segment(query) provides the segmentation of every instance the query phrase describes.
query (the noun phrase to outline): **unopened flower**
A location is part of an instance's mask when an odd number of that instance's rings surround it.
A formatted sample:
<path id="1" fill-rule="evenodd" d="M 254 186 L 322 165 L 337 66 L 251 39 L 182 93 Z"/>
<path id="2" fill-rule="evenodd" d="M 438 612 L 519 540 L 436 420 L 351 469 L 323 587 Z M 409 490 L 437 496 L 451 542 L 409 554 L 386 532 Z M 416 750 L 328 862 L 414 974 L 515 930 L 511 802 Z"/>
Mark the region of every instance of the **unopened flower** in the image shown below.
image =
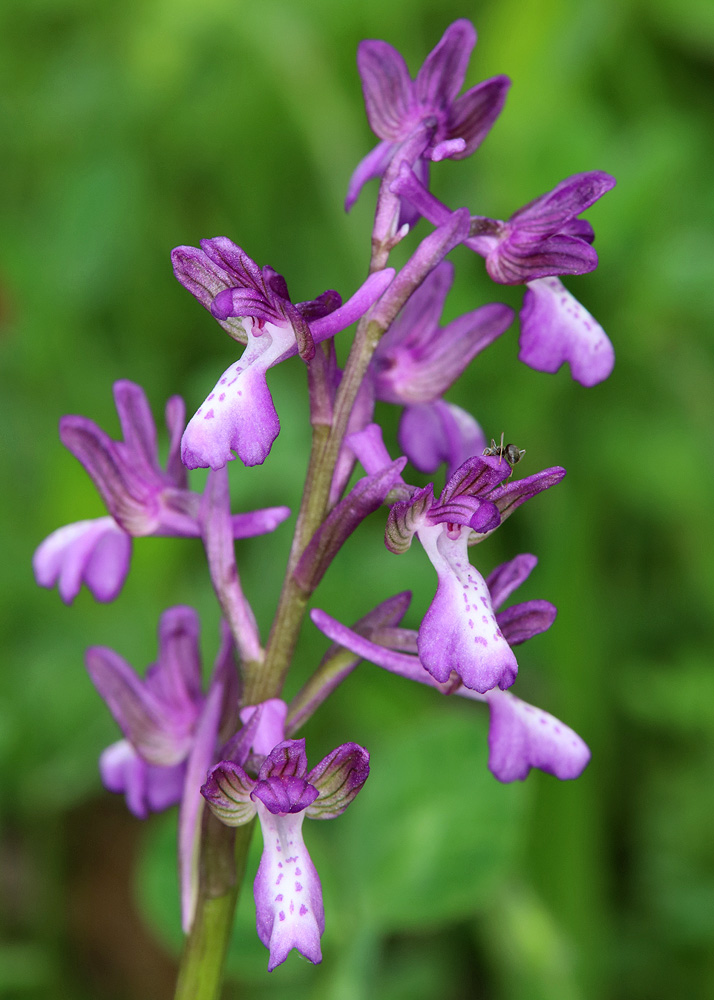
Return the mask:
<path id="1" fill-rule="evenodd" d="M 447 158 L 462 159 L 470 155 L 483 141 L 502 109 L 510 82 L 506 76 L 500 76 L 484 81 L 457 97 L 464 80 L 471 52 L 476 42 L 476 32 L 469 21 L 462 19 L 452 24 L 429 55 L 413 81 L 402 56 L 388 43 L 376 39 L 360 42 L 357 58 L 369 124 L 381 141 L 357 167 L 350 181 L 345 206 L 349 211 L 367 181 L 384 173 L 401 145 L 425 125 L 431 129 L 412 161 L 426 183 L 428 174 L 428 162 Z"/>
<path id="2" fill-rule="evenodd" d="M 314 624 L 334 642 L 392 672 L 435 688 L 447 695 L 453 694 L 486 703 L 490 709 L 489 744 L 489 768 L 497 779 L 505 783 L 525 779 L 531 768 L 538 768 L 564 780 L 577 778 L 589 762 L 590 752 L 583 740 L 570 728 L 551 715 L 496 687 L 482 693 L 465 686 L 455 672 L 444 682 L 438 682 L 416 655 L 420 639 L 415 631 L 388 627 L 367 638 L 341 624 L 318 608 L 311 614 Z M 555 618 L 556 610 L 548 601 L 532 600 L 500 610 L 502 605 L 531 572 L 537 561 L 535 556 L 524 554 L 497 568 L 486 581 L 497 623 L 509 645 L 517 645 L 549 628 Z"/>
<path id="3" fill-rule="evenodd" d="M 240 360 L 230 366 L 186 427 L 181 446 L 182 459 L 187 468 L 208 467 L 218 469 L 234 458 L 233 450 L 248 467 L 265 461 L 281 426 L 265 379 L 269 368 L 298 353 L 308 362 L 315 353 L 315 344 L 346 328 L 364 315 L 393 279 L 392 268 L 370 276 L 343 306 L 339 294 L 329 290 L 314 300 L 293 305 L 284 278 L 270 267 L 260 268 L 242 249 L 224 237 L 201 241 L 201 249 L 182 245 L 172 252 L 173 269 L 178 280 L 237 338 L 247 345 Z"/>
<path id="4" fill-rule="evenodd" d="M 93 481 L 111 516 L 71 524 L 58 529 L 45 539 L 34 553 L 33 566 L 37 583 L 48 588 L 57 585 L 65 603 L 72 603 L 84 582 L 98 601 L 111 601 L 119 594 L 129 569 L 133 537 L 146 536 L 200 537 L 201 533 L 200 515 L 201 495 L 188 489 L 185 469 L 181 462 L 179 450 L 185 419 L 184 402 L 179 396 L 170 397 L 166 407 L 166 423 L 169 434 L 169 451 L 165 469 L 159 463 L 156 427 L 143 388 L 129 381 L 120 379 L 112 388 L 124 440 L 115 441 L 91 420 L 81 416 L 64 416 L 60 422 L 60 439 L 83 465 Z M 274 507 L 231 516 L 231 531 L 234 539 L 250 537 L 274 530 L 291 513 L 287 507 Z"/>
<path id="5" fill-rule="evenodd" d="M 212 768 L 201 791 L 215 815 L 229 826 L 237 826 L 249 822 L 257 813 L 263 836 L 263 853 L 254 884 L 258 937 L 270 951 L 269 972 L 281 964 L 294 947 L 314 964 L 322 961 L 320 939 L 324 929 L 324 913 L 320 879 L 303 841 L 302 826 L 305 816 L 315 819 L 332 819 L 344 812 L 363 786 L 369 773 L 369 753 L 354 743 L 342 744 L 308 773 L 304 739 L 282 741 L 272 748 L 261 765 L 256 778 L 251 777 L 240 764 L 224 760 Z"/>

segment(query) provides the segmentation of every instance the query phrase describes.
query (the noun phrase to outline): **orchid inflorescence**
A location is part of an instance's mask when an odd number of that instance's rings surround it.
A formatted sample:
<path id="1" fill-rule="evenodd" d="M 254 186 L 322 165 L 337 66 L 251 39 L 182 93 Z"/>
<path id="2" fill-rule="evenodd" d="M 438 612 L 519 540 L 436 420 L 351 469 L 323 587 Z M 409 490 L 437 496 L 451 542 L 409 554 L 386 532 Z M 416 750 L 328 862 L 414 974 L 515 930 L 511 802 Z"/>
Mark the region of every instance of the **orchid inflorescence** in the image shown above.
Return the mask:
<path id="1" fill-rule="evenodd" d="M 553 372 L 567 362 L 575 379 L 587 387 L 606 379 L 613 366 L 613 348 L 601 327 L 563 286 L 560 276 L 585 274 L 597 266 L 592 227 L 579 216 L 615 184 L 601 171 L 575 174 L 502 221 L 445 206 L 429 192 L 430 163 L 468 157 L 478 149 L 503 108 L 510 80 L 500 75 L 459 94 L 477 35 L 468 20 L 452 23 L 413 81 L 400 54 L 384 41 L 362 41 L 357 53 L 369 125 L 381 141 L 354 170 L 346 201 L 348 211 L 368 181 L 379 179 L 369 276 L 345 302 L 331 289 L 309 301 L 293 304 L 284 277 L 223 236 L 172 251 L 175 277 L 244 348 L 188 422 L 179 396 L 169 399 L 165 412 L 170 444 L 165 469 L 158 462 L 156 428 L 144 390 L 127 380 L 113 386 L 123 439 L 116 442 L 88 418 L 67 415 L 60 422 L 60 439 L 86 468 L 107 508 L 107 516 L 60 527 L 39 546 L 33 560 L 36 579 L 70 604 L 84 584 L 99 602 L 117 599 L 129 570 L 133 538 L 144 536 L 200 537 L 223 618 L 219 652 L 206 690 L 202 682 L 198 614 L 188 606 L 171 607 L 160 616 L 158 658 L 141 679 L 119 654 L 103 646 L 88 649 L 86 668 L 124 735 L 99 758 L 102 780 L 139 818 L 178 803 L 181 898 L 184 931 L 193 933 L 205 895 L 205 848 L 217 823 L 234 829 L 260 820 L 264 847 L 254 886 L 258 935 L 269 950 L 271 971 L 295 948 L 312 962 L 320 962 L 324 915 L 319 877 L 302 840 L 303 819 L 333 819 L 348 807 L 369 777 L 369 753 L 347 741 L 309 771 L 304 741 L 294 735 L 362 659 L 442 693 L 485 702 L 490 713 L 489 768 L 502 783 L 524 779 L 533 767 L 567 780 L 578 777 L 591 757 L 585 742 L 564 724 L 511 694 L 519 670 L 515 647 L 552 626 L 557 610 L 544 599 L 503 606 L 536 566 L 536 556 L 519 554 L 484 578 L 469 560 L 469 548 L 490 536 L 520 505 L 562 481 L 566 470 L 556 466 L 519 479 L 513 476 L 518 447 L 490 445 L 473 416 L 443 397 L 473 359 L 511 326 L 514 310 L 498 302 L 480 306 L 441 327 L 438 322 L 455 273 L 447 254 L 461 244 L 483 257 L 493 283 L 525 286 L 520 321 L 520 360 L 538 371 Z M 273 627 L 264 645 L 237 572 L 234 541 L 274 530 L 291 514 L 285 506 L 232 514 L 226 465 L 237 457 L 248 467 L 266 462 L 281 426 L 267 383 L 268 369 L 297 355 L 306 367 L 313 441 L 310 468 Z M 369 514 L 384 518 L 386 547 L 400 555 L 417 539 L 437 573 L 437 589 L 417 628 L 400 627 L 411 597 L 407 592 L 385 599 L 351 628 L 315 607 L 309 618 L 335 645 L 290 704 L 280 698 L 310 599 L 343 544 Z M 391 456 L 374 415 L 377 400 L 402 407 L 397 458 Z M 430 228 L 399 271 L 387 265 L 392 248 L 408 237 L 421 217 Z M 444 489 L 411 483 L 407 463 L 430 476 L 445 466 Z M 337 364 L 334 339 L 358 323 L 344 371 Z M 189 487 L 187 469 L 210 469 L 202 494 Z M 357 462 L 365 473 L 350 486 Z"/>

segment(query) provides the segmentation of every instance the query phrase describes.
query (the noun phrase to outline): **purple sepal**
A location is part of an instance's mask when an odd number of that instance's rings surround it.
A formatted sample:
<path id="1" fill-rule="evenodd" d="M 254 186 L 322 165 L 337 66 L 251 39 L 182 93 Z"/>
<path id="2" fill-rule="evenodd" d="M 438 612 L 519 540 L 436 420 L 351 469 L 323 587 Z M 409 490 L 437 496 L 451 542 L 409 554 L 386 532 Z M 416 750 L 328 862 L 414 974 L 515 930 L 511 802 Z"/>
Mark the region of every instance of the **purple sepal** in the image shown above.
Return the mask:
<path id="1" fill-rule="evenodd" d="M 322 960 L 320 940 L 325 924 L 320 879 L 304 844 L 301 829 L 306 812 L 282 815 L 274 815 L 258 802 L 258 814 L 263 835 L 264 847 L 254 886 L 257 932 L 261 941 L 270 951 L 268 970 L 272 971 L 286 959 L 290 951 L 295 948 L 307 959 L 316 964 Z"/>
<path id="2" fill-rule="evenodd" d="M 543 600 L 532 600 L 511 607 L 496 614 L 496 619 L 504 637 L 510 646 L 519 645 L 538 634 L 547 631 L 553 623 L 557 615 L 557 609 L 550 602 Z"/>
<path id="3" fill-rule="evenodd" d="M 142 759 L 127 740 L 122 740 L 107 747 L 99 757 L 99 770 L 103 785 L 111 792 L 125 795 L 127 807 L 138 819 L 144 819 L 153 811 L 162 811 L 179 802 L 182 793 L 186 768 L 185 762 L 169 767 L 151 765 Z"/>
<path id="4" fill-rule="evenodd" d="M 341 745 L 319 763 L 308 775 L 308 780 L 319 794 L 307 809 L 307 816 L 314 819 L 331 819 L 341 815 L 354 799 L 365 783 L 369 774 L 369 753 L 359 745 L 351 743 Z"/>
<path id="5" fill-rule="evenodd" d="M 318 796 L 318 790 L 304 778 L 295 776 L 289 777 L 276 777 L 263 779 L 258 781 L 252 793 L 252 798 L 260 800 L 269 812 L 278 815 L 301 812 L 311 805 Z"/>
<path id="6" fill-rule="evenodd" d="M 491 717 L 489 732 L 489 768 L 497 779 L 505 783 L 525 779 L 531 768 L 536 767 L 563 780 L 575 779 L 580 775 L 590 760 L 590 749 L 575 732 L 551 715 L 524 702 L 512 695 L 492 692 L 488 700 Z"/>
<path id="7" fill-rule="evenodd" d="M 519 586 L 528 578 L 538 562 L 537 557 L 531 554 L 520 554 L 513 559 L 496 567 L 486 579 L 494 608 L 498 609 Z"/>
<path id="8" fill-rule="evenodd" d="M 512 480 L 493 489 L 490 493 L 488 498 L 497 508 L 502 522 L 511 515 L 515 509 L 525 502 L 562 481 L 567 471 L 561 467 L 551 467 L 519 480 Z M 500 460 L 494 457 L 485 460 L 496 463 Z M 502 466 L 508 464 L 502 461 Z"/>
<path id="9" fill-rule="evenodd" d="M 203 797 L 207 800 L 212 811 L 227 826 L 239 826 L 247 823 L 256 815 L 256 806 L 250 796 L 256 785 L 255 779 L 251 778 L 240 765 L 228 760 L 223 760 L 210 769 L 200 790 Z"/>
<path id="10" fill-rule="evenodd" d="M 454 671 L 467 687 L 483 693 L 497 686 L 506 690 L 515 680 L 518 668 L 516 659 L 497 623 L 486 583 L 468 560 L 468 531 L 463 528 L 455 539 L 444 528 L 437 526 L 421 528 L 418 536 L 438 576 L 437 592 L 419 628 L 418 641 L 419 657 L 424 667 L 440 682 L 446 682 Z"/>
<path id="11" fill-rule="evenodd" d="M 83 582 L 98 602 L 112 602 L 121 590 L 129 570 L 132 547 L 132 538 L 118 526 L 111 516 L 73 523 L 57 529 L 40 544 L 33 556 L 33 569 L 38 585 L 51 588 L 57 585 L 62 600 L 67 604 L 73 603 Z"/>
<path id="12" fill-rule="evenodd" d="M 204 698 L 201 692 L 201 672 L 198 642 L 198 617 L 192 607 L 178 606 L 164 611 L 159 624 L 159 661 L 149 667 L 144 678 L 140 679 L 125 660 L 111 649 L 104 647 L 90 647 L 86 655 L 86 665 L 91 678 L 123 732 L 134 748 L 147 763 L 168 768 L 185 760 L 194 746 L 196 725 L 204 709 Z M 234 670 L 231 644 L 225 649 L 229 637 L 224 636 L 224 643 L 216 662 L 215 674 L 224 687 L 229 670 Z"/>
<path id="13" fill-rule="evenodd" d="M 521 326 L 519 360 L 537 370 L 551 373 L 557 371 L 563 363 L 569 362 L 573 379 L 585 386 L 593 386 L 609 376 L 614 366 L 614 349 L 602 327 L 567 290 L 556 277 L 546 277 L 528 284 L 520 317 Z"/>
<path id="14" fill-rule="evenodd" d="M 467 459 L 482 452 L 486 444 L 485 436 L 480 426 L 470 414 L 455 405 L 440 399 L 432 402 L 406 407 L 400 421 L 398 436 L 399 445 L 413 465 L 422 472 L 434 473 L 443 461 L 447 466 L 447 477 L 451 476 Z"/>

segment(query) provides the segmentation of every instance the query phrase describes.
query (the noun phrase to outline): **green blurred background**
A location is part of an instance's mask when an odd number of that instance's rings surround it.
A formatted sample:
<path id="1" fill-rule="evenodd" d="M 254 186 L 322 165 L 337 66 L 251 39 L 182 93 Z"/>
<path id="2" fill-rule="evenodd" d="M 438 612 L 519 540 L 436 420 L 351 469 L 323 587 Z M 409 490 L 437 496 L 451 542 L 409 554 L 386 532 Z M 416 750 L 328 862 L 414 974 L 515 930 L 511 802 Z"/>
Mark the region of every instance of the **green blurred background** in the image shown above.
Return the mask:
<path id="1" fill-rule="evenodd" d="M 308 824 L 305 835 L 324 882 L 327 919 L 322 968 L 293 956 L 269 978 L 248 891 L 239 912 L 226 997 L 369 1000 L 584 1000 L 714 996 L 714 733 L 712 469 L 714 270 L 714 6 L 707 0 L 532 0 L 336 2 L 139 0 L 101 6 L 91 0 L 5 0 L 0 12 L 2 153 L 0 157 L 0 303 L 3 423 L 2 558 L 3 669 L 0 675 L 0 998 L 170 998 L 178 940 L 174 813 L 140 825 L 98 782 L 96 756 L 118 733 L 82 667 L 87 644 L 110 644 L 141 669 L 154 658 L 157 616 L 172 603 L 191 603 L 202 612 L 205 663 L 216 655 L 218 623 L 198 544 L 139 539 L 129 580 L 115 605 L 98 606 L 84 590 L 71 609 L 32 582 L 33 547 L 59 525 L 103 512 L 85 472 L 57 441 L 57 420 L 64 413 L 85 413 L 115 435 L 111 382 L 127 377 L 143 384 L 158 415 L 169 393 L 182 393 L 191 413 L 235 354 L 233 343 L 172 278 L 170 248 L 224 233 L 285 274 L 297 301 L 333 286 L 348 295 L 365 275 L 374 191 L 371 185 L 348 218 L 341 206 L 350 172 L 375 141 L 365 121 L 354 50 L 362 37 L 386 38 L 403 52 L 413 72 L 452 19 L 469 16 L 480 34 L 466 84 L 503 72 L 514 80 L 505 112 L 473 159 L 434 167 L 433 187 L 447 202 L 502 217 L 573 172 L 604 168 L 619 184 L 590 212 L 602 261 L 597 273 L 567 283 L 610 333 L 619 359 L 611 380 L 591 390 L 518 364 L 515 327 L 474 364 L 448 396 L 528 451 L 526 472 L 561 463 L 570 473 L 561 487 L 525 508 L 472 556 L 484 572 L 522 550 L 541 556 L 523 597 L 548 597 L 561 610 L 555 628 L 521 650 L 518 692 L 573 725 L 592 746 L 594 760 L 580 781 L 566 784 L 536 772 L 523 785 L 501 786 L 486 771 L 486 721 L 478 706 L 452 704 L 364 665 L 305 731 L 313 764 L 337 742 L 356 739 L 373 752 L 373 774 L 360 799 L 337 824 Z M 406 585 L 416 593 L 408 623 L 416 627 L 436 582 L 421 551 L 392 557 L 381 544 L 382 519 L 376 517 L 352 540 L 328 575 L 315 603 L 350 621 Z M 296 360 L 271 375 L 283 430 L 264 468 L 231 467 L 235 510 L 297 501 L 307 442 L 304 373 Z M 262 627 L 267 630 L 290 538 L 287 525 L 272 537 L 238 544 L 239 567 Z M 478 259 L 455 253 L 458 274 L 448 316 L 497 298 L 518 306 L 521 292 L 491 286 Z M 289 693 L 312 671 L 326 643 L 307 627 Z"/>

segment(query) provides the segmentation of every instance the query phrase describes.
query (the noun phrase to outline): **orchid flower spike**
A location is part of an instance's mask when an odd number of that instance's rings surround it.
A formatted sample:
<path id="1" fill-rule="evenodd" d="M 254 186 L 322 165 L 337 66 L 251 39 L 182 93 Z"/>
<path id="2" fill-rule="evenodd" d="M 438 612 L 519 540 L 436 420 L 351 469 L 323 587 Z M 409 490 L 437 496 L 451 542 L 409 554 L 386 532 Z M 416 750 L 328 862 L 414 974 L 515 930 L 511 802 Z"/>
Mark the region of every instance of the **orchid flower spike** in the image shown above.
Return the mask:
<path id="1" fill-rule="evenodd" d="M 425 126 L 429 127 L 423 142 L 411 151 L 411 161 L 424 183 L 428 184 L 428 163 L 446 158 L 462 159 L 470 155 L 484 140 L 502 109 L 510 83 L 506 76 L 498 76 L 485 81 L 457 96 L 463 84 L 470 56 L 476 42 L 476 32 L 469 21 L 461 19 L 449 26 L 438 44 L 429 55 L 413 81 L 402 56 L 388 43 L 376 39 L 360 42 L 357 59 L 369 124 L 381 141 L 358 165 L 349 183 L 345 206 L 348 212 L 366 182 L 384 174 L 401 145 L 408 146 L 407 140 Z M 415 222 L 414 212 L 402 210 L 402 222 Z"/>
<path id="2" fill-rule="evenodd" d="M 564 287 L 557 275 L 587 273 L 597 268 L 598 258 L 592 246 L 594 232 L 589 223 L 577 217 L 616 184 L 615 179 L 603 171 L 593 171 L 572 176 L 516 212 L 506 222 L 479 216 L 471 216 L 471 232 L 464 244 L 486 259 L 488 274 L 499 283 L 526 285 L 526 294 L 520 316 L 521 330 L 519 359 L 538 371 L 555 372 L 565 361 L 570 364 L 573 378 L 589 387 L 608 377 L 614 365 L 614 350 L 604 330 Z M 450 209 L 428 192 L 413 170 L 404 163 L 391 187 L 393 193 L 408 199 L 422 215 L 435 225 L 441 225 L 450 216 Z"/>
<path id="3" fill-rule="evenodd" d="M 78 522 L 59 528 L 44 540 L 34 554 L 33 567 L 38 584 L 49 588 L 57 584 L 64 603 L 72 603 L 84 582 L 97 601 L 113 601 L 121 590 L 129 570 L 133 537 L 150 536 L 200 537 L 201 533 L 200 514 L 201 496 L 188 489 L 186 472 L 179 455 L 181 437 L 185 424 L 184 400 L 177 396 L 170 397 L 166 406 L 166 424 L 169 435 L 169 451 L 165 469 L 159 464 L 156 428 L 144 389 L 126 379 L 114 383 L 113 392 L 124 440 L 114 441 L 90 419 L 79 416 L 64 416 L 60 422 L 60 436 L 63 443 L 86 468 L 111 516 Z M 288 507 L 272 507 L 232 516 L 230 530 L 235 540 L 273 531 L 291 513 Z"/>
<path id="4" fill-rule="evenodd" d="M 215 815 L 230 827 L 245 824 L 257 814 L 263 835 L 263 852 L 254 884 L 258 937 L 270 951 L 269 972 L 281 964 L 294 947 L 313 964 L 322 961 L 320 939 L 324 929 L 324 913 L 320 879 L 303 841 L 302 827 L 305 816 L 315 819 L 332 819 L 344 812 L 363 786 L 369 774 L 369 753 L 357 744 L 350 743 L 339 746 L 308 773 L 304 739 L 282 741 L 273 747 L 262 762 L 256 778 L 251 777 L 240 764 L 225 759 L 211 769 L 201 791 Z"/>
<path id="5" fill-rule="evenodd" d="M 312 621 L 330 640 L 396 674 L 438 689 L 443 693 L 485 702 L 490 710 L 489 743 L 489 768 L 498 780 L 505 783 L 525 779 L 532 768 L 538 768 L 562 780 L 578 778 L 590 760 L 590 749 L 574 731 L 551 715 L 496 687 L 482 693 L 465 686 L 454 672 L 445 683 L 437 681 L 415 654 L 418 650 L 419 636 L 414 630 L 388 627 L 374 633 L 368 638 L 345 626 L 320 609 L 311 612 Z M 517 645 L 548 629 L 555 619 L 557 609 L 547 601 L 532 600 L 500 610 L 505 601 L 528 576 L 537 562 L 535 555 L 523 554 L 495 569 L 486 582 L 497 624 L 509 645 Z"/>
<path id="6" fill-rule="evenodd" d="M 337 292 L 327 291 L 314 300 L 292 304 L 285 279 L 270 267 L 260 268 L 242 249 L 224 237 L 202 240 L 200 249 L 182 245 L 171 253 L 175 276 L 234 337 L 247 345 L 242 357 L 224 372 L 215 387 L 190 421 L 182 438 L 181 455 L 187 468 L 208 467 L 218 470 L 234 459 L 233 450 L 248 467 L 264 463 L 281 426 L 265 379 L 268 369 L 297 353 L 307 362 L 314 356 L 315 344 L 336 334 L 362 317 L 391 282 L 395 272 L 389 268 L 370 276 L 344 306 Z"/>

